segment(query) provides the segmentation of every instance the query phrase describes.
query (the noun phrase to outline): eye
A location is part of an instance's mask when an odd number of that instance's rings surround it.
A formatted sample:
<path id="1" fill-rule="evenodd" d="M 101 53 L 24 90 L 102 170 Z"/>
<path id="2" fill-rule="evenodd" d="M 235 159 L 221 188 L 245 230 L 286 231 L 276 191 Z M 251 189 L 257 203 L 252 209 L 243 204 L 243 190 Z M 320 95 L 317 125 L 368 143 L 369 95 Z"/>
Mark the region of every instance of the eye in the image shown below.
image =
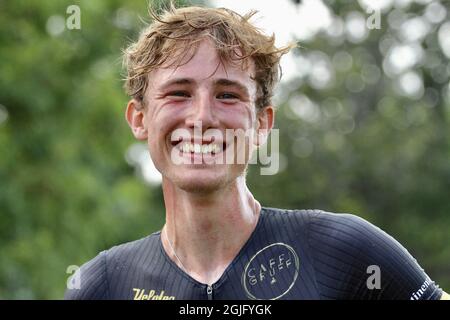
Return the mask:
<path id="1" fill-rule="evenodd" d="M 172 91 L 174 92 L 170 92 L 166 95 L 168 96 L 171 97 L 184 98 L 182 97 L 186 98 L 190 97 L 190 94 L 188 92 L 184 91 Z"/>
<path id="2" fill-rule="evenodd" d="M 240 98 L 236 95 L 231 93 L 222 93 L 218 95 L 217 98 L 220 99 L 230 100 L 231 99 L 238 99 Z"/>

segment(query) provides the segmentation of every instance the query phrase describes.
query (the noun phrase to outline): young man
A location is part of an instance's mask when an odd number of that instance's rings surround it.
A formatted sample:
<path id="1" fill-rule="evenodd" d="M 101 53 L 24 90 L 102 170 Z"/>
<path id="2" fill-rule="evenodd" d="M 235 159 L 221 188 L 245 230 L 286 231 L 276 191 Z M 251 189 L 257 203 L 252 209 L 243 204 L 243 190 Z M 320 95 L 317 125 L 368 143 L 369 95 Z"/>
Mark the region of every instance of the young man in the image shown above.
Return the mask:
<path id="1" fill-rule="evenodd" d="M 126 118 L 135 137 L 147 142 L 153 162 L 164 178 L 162 183 L 166 212 L 166 222 L 162 230 L 140 240 L 124 244 L 103 252 L 83 266 L 76 274 L 80 281 L 80 288 L 66 291 L 66 299 L 369 299 L 440 299 L 446 296 L 424 272 L 404 248 L 391 237 L 366 221 L 353 215 L 328 213 L 317 210 L 285 210 L 262 207 L 246 186 L 245 173 L 251 152 L 264 143 L 274 123 L 274 110 L 271 104 L 272 91 L 278 76 L 279 59 L 290 47 L 275 48 L 273 37 L 265 36 L 248 21 L 252 15 L 241 16 L 229 10 L 190 7 L 170 10 L 159 16 L 124 53 L 128 73 L 126 88 L 131 97 L 126 110 Z M 227 139 L 229 130 L 249 133 L 239 142 L 236 136 Z"/>

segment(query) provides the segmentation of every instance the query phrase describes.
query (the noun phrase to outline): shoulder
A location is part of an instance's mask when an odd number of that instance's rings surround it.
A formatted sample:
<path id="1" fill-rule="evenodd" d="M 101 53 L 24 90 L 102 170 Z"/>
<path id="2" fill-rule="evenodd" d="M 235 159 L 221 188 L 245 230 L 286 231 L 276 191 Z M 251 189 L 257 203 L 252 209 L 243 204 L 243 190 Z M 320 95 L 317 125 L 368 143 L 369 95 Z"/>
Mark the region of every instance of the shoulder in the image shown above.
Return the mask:
<path id="1" fill-rule="evenodd" d="M 271 208 L 266 208 L 271 225 L 275 224 L 279 228 L 287 226 L 286 230 L 293 230 L 289 233 L 301 236 L 308 250 L 315 272 L 316 281 L 322 298 L 331 299 L 437 299 L 442 294 L 442 290 L 431 280 L 417 261 L 396 239 L 378 227 L 366 220 L 356 215 L 347 213 L 336 213 L 319 210 L 290 210 Z"/>
<path id="2" fill-rule="evenodd" d="M 302 229 L 306 227 L 310 222 L 312 218 L 318 214 L 319 210 L 310 210 L 286 209 L 270 207 L 262 207 L 263 218 L 265 222 L 272 225 L 276 225 L 281 227 L 289 225 L 294 227 L 298 229 Z"/>
<path id="3" fill-rule="evenodd" d="M 109 299 L 109 284 L 111 277 L 111 271 L 116 272 L 128 267 L 130 263 L 133 263 L 135 257 L 142 255 L 147 250 L 153 250 L 157 242 L 158 232 L 141 239 L 115 246 L 107 250 L 101 252 L 96 256 L 81 266 L 68 281 L 68 288 L 63 299 L 70 300 L 94 300 Z"/>
<path id="4" fill-rule="evenodd" d="M 347 213 L 335 213 L 318 210 L 314 210 L 314 212 L 310 219 L 309 228 L 310 233 L 315 239 L 320 238 L 325 241 L 328 240 L 332 241 L 336 240 L 344 242 L 353 241 L 365 246 L 372 246 L 377 241 L 395 241 L 392 237 L 378 227 L 366 220 L 356 215 Z"/>
<path id="5" fill-rule="evenodd" d="M 359 259 L 359 253 L 373 245 L 375 239 L 389 237 L 383 231 L 362 218 L 352 214 L 344 214 L 328 212 L 316 209 L 300 210 L 292 210 L 273 208 L 266 208 L 266 220 L 271 225 L 285 230 L 290 233 L 302 238 L 304 245 L 308 245 L 311 252 L 318 256 L 324 255 L 323 260 L 328 260 L 334 256 L 344 257 L 348 259 Z"/>
<path id="6" fill-rule="evenodd" d="M 70 278 L 67 283 L 67 289 L 65 293 L 64 299 L 69 300 L 98 300 L 107 298 L 106 269 L 105 257 L 106 251 L 103 251 L 95 257 L 82 265 Z"/>
<path id="7" fill-rule="evenodd" d="M 381 229 L 370 222 L 356 215 L 347 213 L 336 213 L 315 209 L 299 210 L 272 208 L 264 208 L 264 214 L 266 223 L 279 227 L 289 226 L 289 228 L 293 228 L 297 234 L 305 234 L 310 244 L 315 247 L 324 246 L 328 251 L 333 250 L 344 251 L 348 254 L 355 255 L 359 255 L 363 253 L 369 253 L 376 249 L 381 250 L 386 250 L 386 254 L 396 250 L 403 254 L 408 252 L 397 240 Z"/>
<path id="8" fill-rule="evenodd" d="M 316 211 L 312 217 L 309 226 L 309 241 L 313 254 L 316 258 L 319 269 L 323 270 L 321 263 L 325 262 L 331 265 L 339 266 L 339 272 L 332 273 L 343 275 L 357 285 L 350 290 L 353 298 L 362 299 L 435 299 L 439 296 L 441 291 L 428 276 L 409 251 L 393 237 L 378 227 L 366 220 L 353 214 L 339 214 L 321 211 Z M 369 283 L 374 275 L 380 280 L 371 284 Z"/>
<path id="9" fill-rule="evenodd" d="M 118 266 L 129 263 L 133 260 L 134 257 L 139 256 L 147 252 L 153 251 L 158 247 L 159 232 L 155 232 L 155 233 L 140 239 L 115 246 L 111 248 L 105 252 L 105 262 L 109 265 L 114 264 Z"/>
<path id="10" fill-rule="evenodd" d="M 325 236 L 323 239 L 328 238 L 340 238 L 344 239 L 348 237 L 355 238 L 363 238 L 372 233 L 383 233 L 383 231 L 377 227 L 362 218 L 352 214 L 344 213 L 334 213 L 316 209 L 285 209 L 265 207 L 263 210 L 267 221 L 272 224 L 285 225 L 290 225 L 297 229 L 297 232 L 301 232 L 315 235 L 316 237 Z"/>

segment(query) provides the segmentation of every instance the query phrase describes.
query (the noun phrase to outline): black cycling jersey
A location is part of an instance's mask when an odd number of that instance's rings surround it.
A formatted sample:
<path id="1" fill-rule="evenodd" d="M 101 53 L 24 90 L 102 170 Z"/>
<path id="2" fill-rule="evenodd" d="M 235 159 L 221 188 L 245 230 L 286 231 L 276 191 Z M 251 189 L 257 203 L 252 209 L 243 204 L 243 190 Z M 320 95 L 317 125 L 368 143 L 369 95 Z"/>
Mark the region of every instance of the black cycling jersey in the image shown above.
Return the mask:
<path id="1" fill-rule="evenodd" d="M 67 289 L 65 299 L 132 299 L 137 300 L 204 299 L 406 299 L 440 299 L 442 291 L 425 273 L 415 260 L 397 241 L 377 227 L 354 215 L 329 213 L 317 210 L 286 210 L 263 207 L 256 227 L 248 240 L 217 282 L 210 286 L 198 282 L 183 271 L 170 259 L 163 248 L 159 231 L 142 239 L 117 246 L 103 252 L 80 268 L 76 274 L 80 288 Z"/>

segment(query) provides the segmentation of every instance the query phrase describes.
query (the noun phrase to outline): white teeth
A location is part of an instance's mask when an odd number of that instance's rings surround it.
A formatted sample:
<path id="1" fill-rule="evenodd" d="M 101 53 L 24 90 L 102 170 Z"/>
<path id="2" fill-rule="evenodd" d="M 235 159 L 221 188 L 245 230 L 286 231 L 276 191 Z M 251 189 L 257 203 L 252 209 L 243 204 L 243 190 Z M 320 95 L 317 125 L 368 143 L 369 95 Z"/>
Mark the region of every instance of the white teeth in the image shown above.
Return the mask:
<path id="1" fill-rule="evenodd" d="M 183 143 L 181 147 L 181 151 L 185 153 L 186 153 L 207 154 L 212 152 L 212 153 L 216 154 L 222 149 L 216 144 L 205 144 L 203 145 L 199 144 Z"/>

